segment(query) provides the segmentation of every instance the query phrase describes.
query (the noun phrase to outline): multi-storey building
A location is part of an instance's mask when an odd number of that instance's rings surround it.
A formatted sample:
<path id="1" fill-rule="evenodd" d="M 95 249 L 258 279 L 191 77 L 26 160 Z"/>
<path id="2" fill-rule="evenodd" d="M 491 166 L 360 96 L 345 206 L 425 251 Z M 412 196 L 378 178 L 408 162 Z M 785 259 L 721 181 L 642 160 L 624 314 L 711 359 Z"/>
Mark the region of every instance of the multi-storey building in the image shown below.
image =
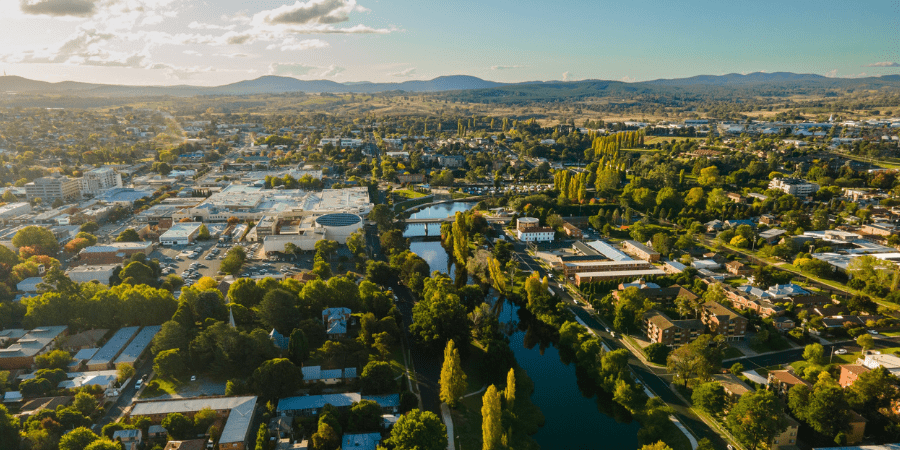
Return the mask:
<path id="1" fill-rule="evenodd" d="M 770 181 L 768 188 L 782 191 L 788 194 L 800 197 L 805 197 L 816 193 L 819 189 L 819 184 L 808 182 L 808 181 L 796 178 L 777 178 Z"/>
<path id="2" fill-rule="evenodd" d="M 668 346 L 675 346 L 688 344 L 698 337 L 704 331 L 705 327 L 700 320 L 673 320 L 663 313 L 659 311 L 651 309 L 645 313 L 643 318 L 645 334 L 652 343 L 661 343 Z"/>
<path id="3" fill-rule="evenodd" d="M 52 202 L 58 199 L 65 200 L 73 199 L 79 196 L 81 192 L 81 184 L 80 180 L 57 174 L 52 176 L 39 178 L 25 185 L 27 199 L 32 202 L 35 198 L 39 198 L 46 202 Z"/>
<path id="4" fill-rule="evenodd" d="M 725 337 L 729 340 L 742 340 L 745 335 L 748 323 L 748 320 L 733 310 L 719 303 L 712 301 L 708 301 L 702 305 L 701 314 L 701 321 L 709 328 L 712 333 L 721 335 Z"/>
<path id="5" fill-rule="evenodd" d="M 110 167 L 101 167 L 85 172 L 81 180 L 81 188 L 82 194 L 98 195 L 108 189 L 113 188 L 122 187 L 122 182 L 121 175 Z"/>
<path id="6" fill-rule="evenodd" d="M 650 262 L 656 262 L 660 260 L 660 255 L 659 253 L 643 244 L 637 242 L 635 241 L 627 240 L 623 242 L 623 247 L 624 251 L 640 259 Z"/>

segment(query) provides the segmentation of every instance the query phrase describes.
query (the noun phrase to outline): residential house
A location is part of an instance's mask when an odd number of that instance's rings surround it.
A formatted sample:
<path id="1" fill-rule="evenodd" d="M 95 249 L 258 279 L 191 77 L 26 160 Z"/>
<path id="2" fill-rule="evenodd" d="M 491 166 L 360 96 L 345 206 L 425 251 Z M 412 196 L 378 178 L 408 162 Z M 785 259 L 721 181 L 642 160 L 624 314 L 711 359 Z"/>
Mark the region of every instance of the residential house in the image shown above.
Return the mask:
<path id="1" fill-rule="evenodd" d="M 567 236 L 575 239 L 579 239 L 583 238 L 583 232 L 578 228 L 568 222 L 564 222 L 563 225 L 564 230 Z"/>
<path id="2" fill-rule="evenodd" d="M 249 448 L 251 439 L 255 439 L 256 430 L 251 430 L 251 425 L 254 421 L 257 399 L 254 395 L 243 397 L 222 397 L 144 401 L 135 403 L 130 412 L 130 417 L 148 417 L 152 422 L 159 423 L 170 413 L 179 413 L 191 418 L 197 412 L 205 408 L 209 408 L 216 412 L 217 416 L 226 420 L 219 439 L 219 450 L 245 450 Z"/>
<path id="3" fill-rule="evenodd" d="M 759 217 L 759 223 L 764 224 L 770 226 L 777 225 L 779 222 L 777 217 L 773 215 L 769 214 L 764 214 Z"/>
<path id="4" fill-rule="evenodd" d="M 741 204 L 745 203 L 746 199 L 744 196 L 738 193 L 728 193 L 727 196 L 729 199 L 735 203 Z"/>
<path id="5" fill-rule="evenodd" d="M 664 313 L 657 310 L 651 309 L 645 313 L 643 318 L 645 334 L 652 343 L 661 343 L 668 346 L 676 346 L 690 343 L 706 330 L 701 320 L 673 320 Z"/>
<path id="6" fill-rule="evenodd" d="M 726 271 L 736 276 L 748 276 L 753 274 L 753 269 L 749 266 L 738 261 L 731 261 L 725 264 Z"/>
<path id="7" fill-rule="evenodd" d="M 322 314 L 322 319 L 326 329 L 326 333 L 329 339 L 334 339 L 346 336 L 351 314 L 351 310 L 348 308 L 326 308 Z"/>
<path id="8" fill-rule="evenodd" d="M 343 434 L 341 449 L 366 450 L 376 450 L 378 444 L 381 440 L 381 433 L 374 432 L 376 433 L 352 434 Z"/>
<path id="9" fill-rule="evenodd" d="M 689 290 L 677 284 L 666 288 L 662 288 L 652 283 L 641 282 L 635 283 L 620 284 L 618 290 L 612 292 L 613 297 L 617 302 L 621 292 L 630 287 L 638 287 L 638 292 L 641 297 L 661 306 L 667 308 L 673 308 L 675 305 L 675 300 L 680 297 L 684 297 L 692 301 L 700 298 Z"/>
<path id="10" fill-rule="evenodd" d="M 766 230 L 759 233 L 759 237 L 764 240 L 769 244 L 772 244 L 781 240 L 783 236 L 787 233 L 786 230 L 775 228 L 770 229 Z"/>
<path id="11" fill-rule="evenodd" d="M 168 441 L 164 449 L 165 450 L 206 450 L 207 439 L 193 439 L 193 440 L 175 441 Z"/>
<path id="12" fill-rule="evenodd" d="M 801 384 L 812 387 L 810 383 L 798 377 L 792 372 L 788 370 L 774 370 L 769 372 L 768 377 L 768 385 L 775 393 L 785 399 L 790 389 L 794 386 Z"/>
<path id="13" fill-rule="evenodd" d="M 787 423 L 787 427 L 785 431 L 773 438 L 769 447 L 773 450 L 790 449 L 796 449 L 797 437 L 800 424 L 795 419 L 784 413 L 783 415 Z"/>
<path id="14" fill-rule="evenodd" d="M 120 441 L 125 450 L 136 450 L 140 445 L 142 441 L 142 431 L 138 429 L 131 429 L 127 430 L 119 430 L 114 432 L 112 437 L 113 441 Z"/>
<path id="15" fill-rule="evenodd" d="M 730 398 L 734 402 L 738 401 L 741 396 L 747 393 L 751 393 L 755 390 L 747 385 L 736 376 L 729 373 L 724 373 L 722 374 L 716 374 L 712 375 L 714 381 L 720 384 L 724 388 L 725 392 Z"/>

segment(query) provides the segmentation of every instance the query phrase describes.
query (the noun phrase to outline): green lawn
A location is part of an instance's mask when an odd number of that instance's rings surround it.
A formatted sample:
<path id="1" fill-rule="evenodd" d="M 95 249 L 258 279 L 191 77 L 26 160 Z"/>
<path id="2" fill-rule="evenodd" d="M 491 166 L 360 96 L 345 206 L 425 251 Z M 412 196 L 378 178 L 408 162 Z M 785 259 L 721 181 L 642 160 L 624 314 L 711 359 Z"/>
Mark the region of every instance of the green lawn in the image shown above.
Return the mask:
<path id="1" fill-rule="evenodd" d="M 409 199 L 421 198 L 427 195 L 422 193 L 417 192 L 407 189 L 396 190 L 392 191 L 394 195 L 395 195 Z"/>
<path id="2" fill-rule="evenodd" d="M 140 398 L 152 398 L 167 394 L 170 395 L 176 395 L 181 384 L 177 382 L 157 377 L 152 380 L 149 383 L 158 383 L 159 388 L 154 390 L 150 390 L 150 384 L 142 391 Z"/>

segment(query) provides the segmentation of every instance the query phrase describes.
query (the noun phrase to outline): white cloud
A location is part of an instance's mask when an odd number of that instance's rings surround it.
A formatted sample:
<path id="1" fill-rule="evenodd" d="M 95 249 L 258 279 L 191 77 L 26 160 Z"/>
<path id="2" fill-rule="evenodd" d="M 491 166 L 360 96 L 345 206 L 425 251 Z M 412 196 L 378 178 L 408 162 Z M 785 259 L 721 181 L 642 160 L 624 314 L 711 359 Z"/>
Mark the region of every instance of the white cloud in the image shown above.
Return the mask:
<path id="1" fill-rule="evenodd" d="M 231 59 L 238 58 L 246 58 L 251 56 L 249 54 L 241 53 L 230 53 L 228 54 L 216 54 L 216 56 L 223 56 Z"/>
<path id="2" fill-rule="evenodd" d="M 215 69 L 209 66 L 205 67 L 201 66 L 193 66 L 189 67 L 181 66 L 174 66 L 167 64 L 158 63 L 148 67 L 148 69 L 155 70 L 164 70 L 166 78 L 182 80 L 192 78 L 197 75 L 216 71 Z"/>
<path id="3" fill-rule="evenodd" d="M 194 56 L 201 56 L 203 55 L 199 52 L 192 50 L 186 50 L 181 53 Z"/>
<path id="4" fill-rule="evenodd" d="M 491 67 L 491 70 L 497 71 L 500 70 L 511 70 L 516 69 L 523 68 L 526 66 L 520 65 L 495 65 Z"/>
<path id="5" fill-rule="evenodd" d="M 865 65 L 862 67 L 900 67 L 900 66 L 897 62 L 887 61 L 883 61 Z"/>
<path id="6" fill-rule="evenodd" d="M 292 36 L 290 36 L 282 41 L 280 44 L 276 43 L 270 45 L 265 48 L 269 50 L 278 49 L 282 51 L 295 51 L 312 49 L 317 48 L 326 48 L 331 46 L 328 42 L 317 39 L 311 39 L 299 40 Z"/>
<path id="7" fill-rule="evenodd" d="M 117 37 L 111 33 L 102 32 L 96 29 L 80 28 L 64 41 L 55 45 L 33 50 L 26 50 L 0 54 L 0 60 L 10 63 L 54 63 L 137 68 L 144 67 L 148 64 L 149 55 L 147 46 L 139 50 L 123 51 L 109 50 L 102 45 Z"/>
<path id="8" fill-rule="evenodd" d="M 415 74 L 416 70 L 416 68 L 409 68 L 396 72 L 388 74 L 394 77 L 400 77 L 398 78 L 410 77 Z"/>
<path id="9" fill-rule="evenodd" d="M 20 8 L 23 13 L 33 15 L 62 16 L 85 17 L 93 16 L 97 11 L 95 0 L 20 0 Z"/>
<path id="10" fill-rule="evenodd" d="M 319 75 L 320 76 L 326 78 L 332 78 L 341 73 L 345 71 L 345 68 L 336 66 L 332 64 L 328 67 L 324 69 L 326 70 Z"/>
<path id="11" fill-rule="evenodd" d="M 626 76 L 623 77 L 619 80 L 623 82 L 630 83 L 635 82 L 636 80 L 634 77 Z"/>
<path id="12" fill-rule="evenodd" d="M 837 69 L 834 69 L 824 74 L 825 77 L 834 78 L 838 76 L 838 72 Z"/>
<path id="13" fill-rule="evenodd" d="M 292 5 L 284 5 L 271 10 L 262 11 L 254 15 L 253 22 L 259 24 L 295 24 L 299 25 L 314 24 L 332 24 L 344 22 L 349 20 L 349 13 L 353 11 L 366 11 L 366 9 L 357 5 L 355 0 L 310 0 L 303 2 L 298 0 Z"/>
<path id="14" fill-rule="evenodd" d="M 225 26 L 205 23 L 201 23 L 196 21 L 194 21 L 188 24 L 188 28 L 194 29 L 211 30 L 233 30 L 236 25 L 229 25 Z"/>
<path id="15" fill-rule="evenodd" d="M 141 26 L 158 25 L 164 21 L 164 16 L 156 14 L 152 14 L 147 16 L 141 21 Z"/>
<path id="16" fill-rule="evenodd" d="M 298 63 L 272 63 L 269 67 L 268 73 L 271 75 L 276 75 L 301 76 L 306 75 L 320 68 L 313 66 L 309 66 Z"/>
<path id="17" fill-rule="evenodd" d="M 573 81 L 573 73 L 572 75 L 569 71 L 565 71 L 567 72 L 562 73 L 562 80 L 565 81 Z"/>

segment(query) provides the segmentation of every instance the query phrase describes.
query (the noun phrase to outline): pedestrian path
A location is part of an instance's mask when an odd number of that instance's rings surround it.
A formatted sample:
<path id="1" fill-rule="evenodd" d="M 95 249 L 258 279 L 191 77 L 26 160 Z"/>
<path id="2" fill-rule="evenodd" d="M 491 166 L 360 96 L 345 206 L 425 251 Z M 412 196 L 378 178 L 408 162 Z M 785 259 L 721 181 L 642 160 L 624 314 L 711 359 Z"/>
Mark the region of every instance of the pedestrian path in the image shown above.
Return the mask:
<path id="1" fill-rule="evenodd" d="M 448 450 L 455 450 L 455 437 L 453 423 L 451 414 L 449 406 L 445 403 L 441 403 L 441 412 L 444 423 L 446 427 L 447 434 L 448 440 Z"/>

